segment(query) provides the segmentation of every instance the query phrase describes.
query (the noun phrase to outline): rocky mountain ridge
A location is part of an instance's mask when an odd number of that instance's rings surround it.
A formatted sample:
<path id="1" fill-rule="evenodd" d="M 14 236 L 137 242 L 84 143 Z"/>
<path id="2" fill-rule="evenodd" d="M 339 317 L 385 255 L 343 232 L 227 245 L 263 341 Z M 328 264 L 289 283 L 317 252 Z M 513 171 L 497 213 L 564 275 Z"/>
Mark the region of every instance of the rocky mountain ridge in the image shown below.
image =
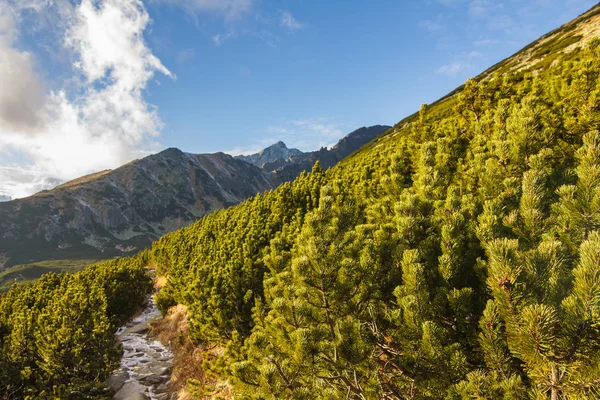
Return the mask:
<path id="1" fill-rule="evenodd" d="M 284 142 L 280 141 L 264 149 L 257 153 L 249 155 L 245 155 L 235 156 L 237 158 L 262 168 L 266 165 L 289 160 L 292 156 L 298 156 L 304 153 L 297 149 L 289 149 Z"/>
<path id="2" fill-rule="evenodd" d="M 297 177 L 303 170 L 310 170 L 316 161 L 320 161 L 326 169 L 373 138 L 375 134 L 383 133 L 387 127 L 360 128 L 340 141 L 335 148 L 306 153 L 290 149 L 281 142 L 267 148 L 252 160 L 262 164 L 262 168 L 241 158 L 222 153 L 206 154 L 190 154 L 174 148 L 129 163 L 119 168 L 87 175 L 26 198 L 0 203 L 0 271 L 11 266 L 52 259 L 100 259 L 129 254 L 145 247 L 164 234 L 185 226 L 212 211 L 236 204 L 258 193 L 262 193 Z"/>

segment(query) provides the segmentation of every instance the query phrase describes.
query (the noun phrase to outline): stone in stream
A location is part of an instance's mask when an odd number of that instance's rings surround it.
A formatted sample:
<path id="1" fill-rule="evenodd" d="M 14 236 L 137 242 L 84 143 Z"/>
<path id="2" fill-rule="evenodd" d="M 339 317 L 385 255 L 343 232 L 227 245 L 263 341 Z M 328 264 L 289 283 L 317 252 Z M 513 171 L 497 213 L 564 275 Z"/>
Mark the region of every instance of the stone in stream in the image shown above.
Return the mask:
<path id="1" fill-rule="evenodd" d="M 170 374 L 172 369 L 170 366 L 165 366 L 167 367 L 160 367 L 155 369 L 153 368 L 152 370 L 154 374 L 161 376 L 169 375 Z"/>
<path id="2" fill-rule="evenodd" d="M 136 382 L 127 382 L 116 394 L 113 399 L 116 400 L 149 400 L 148 396 L 145 392 L 146 388 Z"/>
<path id="3" fill-rule="evenodd" d="M 166 385 L 170 377 L 172 361 L 171 352 L 159 342 L 148 336 L 148 321 L 159 314 L 153 299 L 150 298 L 148 305 L 142 314 L 131 322 L 119 329 L 116 337 L 121 341 L 124 352 L 121 362 L 121 368 L 114 371 L 109 380 L 110 387 L 117 393 L 113 399 L 122 400 L 126 399 L 137 400 L 162 400 L 171 398 Z"/>
<path id="4" fill-rule="evenodd" d="M 148 332 L 149 331 L 149 327 L 147 322 L 144 322 L 127 329 L 125 333 L 128 334 L 143 334 Z"/>
<path id="5" fill-rule="evenodd" d="M 111 388 L 116 392 L 117 392 L 122 388 L 129 377 L 128 371 L 120 370 L 116 372 L 115 372 L 109 377 L 108 382 L 107 381 L 109 387 Z"/>
<path id="6" fill-rule="evenodd" d="M 153 385 L 155 384 L 159 384 L 163 382 L 164 382 L 165 379 L 159 376 L 154 375 L 150 375 L 142 379 L 146 383 L 148 383 Z"/>
<path id="7" fill-rule="evenodd" d="M 159 385 L 154 389 L 154 393 L 159 394 L 167 393 L 168 391 L 168 387 L 166 383 L 163 383 Z"/>

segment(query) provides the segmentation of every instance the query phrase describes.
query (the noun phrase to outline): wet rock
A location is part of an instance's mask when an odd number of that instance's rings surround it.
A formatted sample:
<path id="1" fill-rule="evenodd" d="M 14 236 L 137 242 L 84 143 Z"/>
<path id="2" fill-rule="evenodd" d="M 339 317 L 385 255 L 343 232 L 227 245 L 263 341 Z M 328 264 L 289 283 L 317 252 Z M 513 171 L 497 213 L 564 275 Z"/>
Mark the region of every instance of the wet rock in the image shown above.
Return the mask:
<path id="1" fill-rule="evenodd" d="M 129 377 L 129 375 L 126 371 L 122 370 L 118 370 L 118 371 L 112 374 L 108 380 L 107 384 L 111 388 L 116 392 L 117 392 L 122 388 Z"/>
<path id="2" fill-rule="evenodd" d="M 149 322 L 145 321 L 144 322 L 127 329 L 126 332 L 128 334 L 140 334 L 147 333 L 149 329 L 148 323 Z"/>
<path id="3" fill-rule="evenodd" d="M 143 379 L 145 383 L 154 384 L 158 384 L 164 382 L 164 378 L 154 375 L 149 375 Z"/>
<path id="4" fill-rule="evenodd" d="M 153 373 L 160 376 L 170 375 L 172 368 L 169 366 L 163 366 L 165 367 L 161 367 L 154 369 L 152 369 Z"/>
<path id="5" fill-rule="evenodd" d="M 136 382 L 126 382 L 123 386 L 116 394 L 113 399 L 116 400 L 149 400 L 148 394 L 144 393 L 146 389 L 143 386 Z"/>
<path id="6" fill-rule="evenodd" d="M 154 393 L 159 394 L 167 393 L 168 391 L 168 387 L 166 383 L 163 383 L 159 385 L 154 389 Z"/>
<path id="7" fill-rule="evenodd" d="M 117 393 L 114 399 L 139 399 L 162 400 L 171 398 L 166 383 L 169 379 L 172 369 L 172 353 L 159 342 L 151 338 L 147 334 L 149 320 L 160 314 L 155 305 L 154 300 L 150 299 L 146 308 L 140 315 L 117 331 L 117 336 L 123 345 L 124 352 L 121 362 L 121 367 L 112 374 L 110 380 L 111 386 Z"/>

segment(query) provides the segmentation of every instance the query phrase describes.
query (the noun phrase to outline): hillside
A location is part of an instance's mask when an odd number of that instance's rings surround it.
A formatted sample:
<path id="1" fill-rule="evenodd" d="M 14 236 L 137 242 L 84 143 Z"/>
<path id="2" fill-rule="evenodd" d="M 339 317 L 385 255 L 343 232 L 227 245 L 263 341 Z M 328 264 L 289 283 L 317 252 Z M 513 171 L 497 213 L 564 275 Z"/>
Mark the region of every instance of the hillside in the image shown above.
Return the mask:
<path id="1" fill-rule="evenodd" d="M 149 283 L 136 281 L 141 265 L 153 265 L 166 283 L 155 297 L 166 324 L 182 320 L 171 329 L 171 342 L 181 358 L 172 383 L 190 398 L 299 399 L 511 399 L 590 400 L 600 398 L 600 49 L 599 5 L 585 14 L 498 65 L 516 66 L 528 49 L 552 46 L 526 62 L 541 67 L 500 69 L 476 78 L 435 104 L 426 106 L 327 171 L 318 165 L 294 180 L 229 208 L 210 213 L 189 226 L 166 235 L 136 257 L 117 260 L 59 281 L 51 275 L 31 286 L 15 287 L 0 299 L 0 390 L 22 395 L 52 390 L 58 394 L 94 383 L 92 363 L 97 362 L 97 376 L 104 377 L 115 354 L 107 344 L 108 321 L 123 319 L 116 307 L 137 302 Z M 80 296 L 90 278 L 100 311 L 89 317 L 90 302 L 73 303 L 71 293 Z M 118 271 L 129 285 L 119 288 L 127 293 L 111 292 L 111 282 Z M 69 330 L 78 316 L 85 324 L 86 337 Z M 62 352 L 61 340 L 72 337 L 76 353 Z M 50 364 L 60 373 L 48 374 Z M 554 60 L 542 68 L 541 60 Z M 38 347 L 45 357 L 35 357 Z"/>
<path id="2" fill-rule="evenodd" d="M 207 213 L 236 204 L 254 195 L 274 188 L 283 182 L 295 179 L 302 171 L 309 170 L 318 159 L 330 167 L 390 127 L 362 128 L 346 136 L 331 151 L 323 149 L 321 153 L 302 153 L 297 150 L 290 150 L 281 142 L 250 158 L 232 157 L 223 153 L 209 154 L 189 154 L 173 148 L 130 163 L 115 170 L 109 170 L 87 175 L 27 198 L 0 203 L 0 271 L 11 266 L 49 260 L 72 260 L 105 259 L 138 252 L 163 235 L 189 224 Z M 278 162 L 287 167 L 285 174 L 263 166 Z"/>
<path id="3" fill-rule="evenodd" d="M 186 225 L 208 212 L 235 204 L 257 193 L 267 191 L 275 186 L 274 180 L 266 173 L 258 168 L 221 153 L 209 155 L 196 155 L 184 153 L 176 149 L 169 149 L 160 153 L 128 164 L 113 171 L 105 171 L 68 182 L 52 190 L 43 192 L 27 198 L 0 204 L 0 249 L 4 262 L 0 264 L 6 266 L 54 258 L 58 259 L 87 258 L 107 258 L 139 250 L 166 233 Z"/>
<path id="4" fill-rule="evenodd" d="M 164 237 L 153 246 L 148 257 L 169 279 L 158 298 L 162 311 L 186 309 L 190 341 L 225 348 L 225 353 L 204 352 L 204 366 L 223 380 L 194 376 L 187 390 L 223 390 L 224 381 L 249 398 L 425 398 L 597 399 L 600 394 L 600 324 L 600 132 L 600 47 L 599 6 L 584 15 L 539 40 L 433 105 L 425 107 L 324 174 L 320 169 L 266 195 L 206 217 L 186 229 Z"/>

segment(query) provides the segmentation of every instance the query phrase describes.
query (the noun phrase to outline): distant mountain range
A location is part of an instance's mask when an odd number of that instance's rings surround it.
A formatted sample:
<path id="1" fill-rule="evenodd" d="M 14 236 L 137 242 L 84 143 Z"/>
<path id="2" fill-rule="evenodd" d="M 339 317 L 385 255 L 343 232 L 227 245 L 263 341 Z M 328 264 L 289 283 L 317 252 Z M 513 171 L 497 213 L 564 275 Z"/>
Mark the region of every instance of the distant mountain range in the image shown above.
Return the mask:
<path id="1" fill-rule="evenodd" d="M 237 156 L 236 158 L 249 162 L 275 175 L 278 182 L 283 182 L 292 180 L 298 176 L 302 171 L 310 170 L 317 160 L 324 169 L 328 169 L 366 144 L 389 129 L 389 126 L 376 125 L 369 127 L 363 127 L 354 131 L 343 138 L 334 146 L 331 149 L 323 148 L 317 151 L 309 152 L 304 153 L 296 149 L 288 149 L 284 142 L 279 142 L 265 149 L 258 153 L 247 156 Z"/>
<path id="2" fill-rule="evenodd" d="M 268 170 L 273 170 L 269 167 L 265 168 L 265 165 L 269 166 L 274 164 L 283 163 L 295 156 L 302 156 L 304 153 L 297 149 L 289 149 L 284 142 L 280 141 L 257 153 L 249 155 L 242 155 L 235 157 L 252 164 L 261 168 L 264 168 Z"/>
<path id="3" fill-rule="evenodd" d="M 162 235 L 187 225 L 211 211 L 236 204 L 258 193 L 273 189 L 283 182 L 295 179 L 302 171 L 310 170 L 317 160 L 327 169 L 391 127 L 379 125 L 354 131 L 341 140 L 333 148 L 304 153 L 279 142 L 254 155 L 233 157 L 224 153 L 206 154 L 189 154 L 174 148 L 134 161 L 114 170 L 108 170 L 82 177 L 29 197 L 0 203 L 0 271 L 14 265 L 53 259 L 101 259 L 131 253 L 147 246 Z"/>

